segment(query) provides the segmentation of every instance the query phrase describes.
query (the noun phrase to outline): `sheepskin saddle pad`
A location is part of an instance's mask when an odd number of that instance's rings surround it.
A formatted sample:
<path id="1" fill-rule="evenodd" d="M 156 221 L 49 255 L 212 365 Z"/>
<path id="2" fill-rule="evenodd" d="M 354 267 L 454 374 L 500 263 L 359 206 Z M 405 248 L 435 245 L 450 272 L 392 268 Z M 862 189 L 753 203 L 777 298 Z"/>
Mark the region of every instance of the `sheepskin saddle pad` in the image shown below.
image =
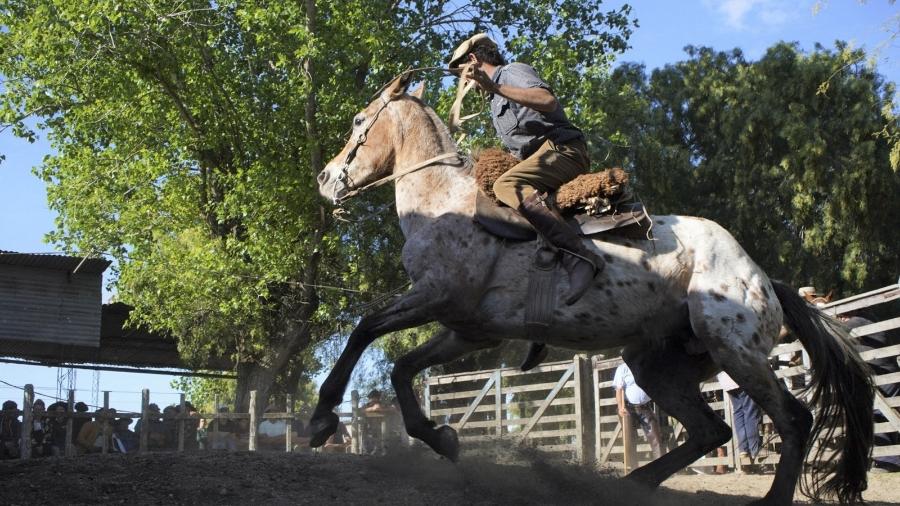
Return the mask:
<path id="1" fill-rule="evenodd" d="M 620 168 L 612 168 L 600 172 L 581 175 L 559 188 L 551 198 L 552 202 L 576 229 L 580 230 L 583 236 L 649 223 L 643 204 L 633 201 L 628 183 L 628 174 Z M 479 190 L 476 202 L 475 219 L 489 231 L 503 237 L 519 240 L 532 240 L 535 236 L 535 231 L 520 215 L 498 201 L 493 191 L 494 180 L 520 161 L 502 149 L 492 148 L 483 151 L 476 156 L 474 165 L 476 181 Z"/>

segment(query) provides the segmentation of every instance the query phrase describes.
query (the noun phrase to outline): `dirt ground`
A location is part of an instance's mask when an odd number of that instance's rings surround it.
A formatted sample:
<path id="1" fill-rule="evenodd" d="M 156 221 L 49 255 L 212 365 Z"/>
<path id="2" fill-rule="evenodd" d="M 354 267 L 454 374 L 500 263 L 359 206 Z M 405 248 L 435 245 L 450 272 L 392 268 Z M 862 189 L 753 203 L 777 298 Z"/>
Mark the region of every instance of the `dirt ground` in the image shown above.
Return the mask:
<path id="1" fill-rule="evenodd" d="M 387 457 L 246 452 L 229 453 L 121 455 L 97 455 L 39 460 L 0 462 L 0 505 L 62 504 L 302 504 L 479 505 L 507 504 L 524 505 L 566 504 L 689 505 L 721 505 L 744 504 L 765 494 L 773 475 L 681 475 L 671 478 L 660 491 L 650 492 L 608 474 L 585 471 L 576 467 L 532 461 L 527 465 L 495 464 L 471 457 L 455 464 L 418 451 Z M 900 504 L 900 473 L 871 475 L 866 498 L 871 505 Z"/>

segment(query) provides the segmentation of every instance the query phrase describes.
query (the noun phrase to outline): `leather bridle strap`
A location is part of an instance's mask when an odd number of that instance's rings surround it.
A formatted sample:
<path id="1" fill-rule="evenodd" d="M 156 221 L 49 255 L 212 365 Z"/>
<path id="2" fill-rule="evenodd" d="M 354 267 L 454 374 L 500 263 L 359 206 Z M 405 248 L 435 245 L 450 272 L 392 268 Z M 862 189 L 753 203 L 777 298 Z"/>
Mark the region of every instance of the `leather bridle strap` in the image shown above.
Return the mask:
<path id="1" fill-rule="evenodd" d="M 390 182 L 434 164 L 440 161 L 452 158 L 462 159 L 458 152 L 448 152 L 428 159 L 413 166 L 380 179 L 361 187 L 352 190 L 337 199 L 335 203 L 340 203 L 363 192 Z"/>

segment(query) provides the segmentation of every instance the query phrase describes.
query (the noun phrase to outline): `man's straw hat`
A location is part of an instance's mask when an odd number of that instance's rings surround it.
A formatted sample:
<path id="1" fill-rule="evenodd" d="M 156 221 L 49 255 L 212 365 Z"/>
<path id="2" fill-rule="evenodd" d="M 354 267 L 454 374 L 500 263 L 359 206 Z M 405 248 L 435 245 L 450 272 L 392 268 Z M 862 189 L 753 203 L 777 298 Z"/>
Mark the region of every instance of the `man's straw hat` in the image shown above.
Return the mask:
<path id="1" fill-rule="evenodd" d="M 461 63 L 465 56 L 477 46 L 480 45 L 487 45 L 497 47 L 497 44 L 485 33 L 480 33 L 471 37 L 459 45 L 454 51 L 447 65 L 451 68 Z"/>

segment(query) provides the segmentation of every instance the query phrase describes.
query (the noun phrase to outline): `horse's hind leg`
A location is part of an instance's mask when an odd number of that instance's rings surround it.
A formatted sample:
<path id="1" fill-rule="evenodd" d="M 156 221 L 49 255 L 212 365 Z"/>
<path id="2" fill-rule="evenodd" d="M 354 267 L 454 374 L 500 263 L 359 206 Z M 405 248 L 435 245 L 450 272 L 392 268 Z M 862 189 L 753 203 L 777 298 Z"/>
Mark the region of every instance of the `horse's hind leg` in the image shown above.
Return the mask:
<path id="1" fill-rule="evenodd" d="M 628 347 L 623 356 L 638 384 L 660 407 L 683 424 L 688 433 L 687 441 L 661 457 L 633 471 L 628 478 L 654 488 L 674 473 L 684 468 L 705 454 L 727 442 L 731 436 L 731 429 L 707 404 L 700 394 L 700 383 L 716 370 L 708 354 L 694 355 L 687 354 L 681 344 L 666 341 L 642 347 Z"/>
<path id="2" fill-rule="evenodd" d="M 813 419 L 809 410 L 788 392 L 777 378 L 768 361 L 768 353 L 775 338 L 775 329 L 761 324 L 772 316 L 768 313 L 779 309 L 765 306 L 752 307 L 734 302 L 714 293 L 707 295 L 698 292 L 689 300 L 690 316 L 693 328 L 710 353 L 712 358 L 753 400 L 772 420 L 782 440 L 781 455 L 773 483 L 763 502 L 767 504 L 791 504 L 795 488 L 802 469 L 807 440 L 811 430 Z"/>
<path id="3" fill-rule="evenodd" d="M 434 309 L 444 303 L 432 293 L 418 292 L 414 289 L 383 309 L 363 318 L 351 334 L 345 347 L 320 389 L 318 402 L 310 422 L 311 439 L 310 446 L 315 447 L 321 446 L 336 431 L 339 420 L 332 410 L 342 401 L 343 395 L 354 368 L 366 348 L 377 338 L 386 333 L 417 326 L 434 320 Z"/>
<path id="4" fill-rule="evenodd" d="M 496 346 L 501 342 L 497 340 L 470 340 L 449 329 L 444 329 L 425 343 L 399 358 L 395 363 L 391 376 L 391 380 L 400 405 L 407 433 L 411 436 L 420 439 L 431 447 L 437 453 L 455 461 L 458 455 L 459 447 L 456 431 L 447 425 L 436 429 L 434 422 L 426 418 L 419 405 L 412 387 L 412 381 L 416 374 L 430 366 L 449 362 L 473 351 Z"/>

